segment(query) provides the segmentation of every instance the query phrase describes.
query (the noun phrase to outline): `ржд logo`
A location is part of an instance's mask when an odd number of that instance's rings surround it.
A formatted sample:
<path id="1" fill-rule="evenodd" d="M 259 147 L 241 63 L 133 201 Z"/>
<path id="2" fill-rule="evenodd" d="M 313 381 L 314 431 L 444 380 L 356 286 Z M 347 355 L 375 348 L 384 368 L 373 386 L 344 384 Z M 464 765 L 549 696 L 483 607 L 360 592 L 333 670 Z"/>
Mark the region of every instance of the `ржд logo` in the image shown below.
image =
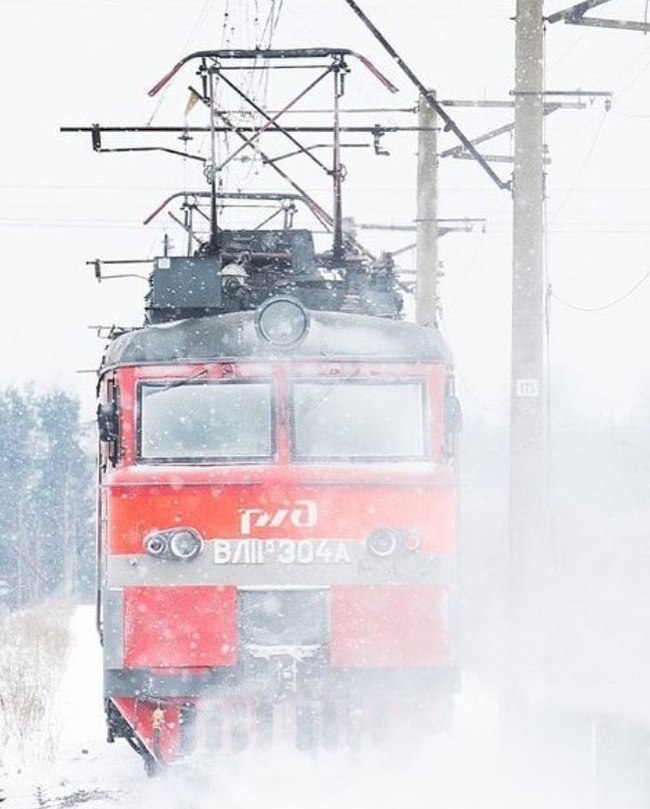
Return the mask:
<path id="1" fill-rule="evenodd" d="M 296 500 L 292 507 L 281 507 L 271 512 L 258 508 L 252 508 L 240 509 L 240 528 L 242 536 L 249 536 L 253 528 L 279 528 L 288 523 L 298 528 L 311 528 L 315 526 L 318 518 L 317 503 L 311 500 Z"/>

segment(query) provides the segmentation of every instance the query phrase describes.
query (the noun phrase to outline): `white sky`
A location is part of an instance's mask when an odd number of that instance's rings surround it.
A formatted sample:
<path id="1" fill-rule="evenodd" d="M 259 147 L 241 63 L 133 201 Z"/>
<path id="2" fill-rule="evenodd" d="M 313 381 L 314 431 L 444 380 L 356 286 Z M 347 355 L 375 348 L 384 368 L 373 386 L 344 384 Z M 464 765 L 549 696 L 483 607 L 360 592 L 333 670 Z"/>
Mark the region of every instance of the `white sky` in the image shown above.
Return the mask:
<path id="1" fill-rule="evenodd" d="M 180 190 L 189 176 L 193 187 L 202 187 L 199 174 L 171 156 L 93 155 L 89 136 L 58 134 L 59 125 L 146 123 L 156 106 L 145 92 L 183 53 L 221 44 L 224 7 L 241 24 L 252 0 L 0 0 L 3 123 L 0 156 L 0 232 L 3 247 L 0 385 L 28 382 L 71 389 L 81 395 L 89 417 L 93 407 L 94 377 L 76 372 L 97 367 L 102 349 L 89 324 L 139 324 L 145 283 L 134 279 L 96 284 L 86 260 L 153 256 L 157 253 L 161 229 L 140 227 L 140 221 L 170 192 Z M 557 25 L 547 31 L 547 89 L 611 90 L 615 96 L 609 114 L 598 100 L 585 111 L 559 111 L 546 120 L 551 163 L 548 169 L 548 269 L 555 293 L 577 306 L 601 306 L 635 285 L 648 269 L 650 173 L 647 146 L 650 129 L 650 41 L 641 34 Z M 444 161 L 441 170 L 440 217 L 485 217 L 487 233 L 447 235 L 442 241 L 444 326 L 455 354 L 464 404 L 491 413 L 508 399 L 511 207 L 509 193 L 498 190 L 476 165 L 463 161 Z M 444 98 L 507 98 L 513 84 L 514 2 L 503 0 L 361 0 L 361 5 L 422 78 Z M 649 377 L 650 280 L 622 304 L 601 313 L 578 313 L 554 304 L 552 316 L 552 385 L 562 386 L 577 408 L 620 416 L 639 401 Z M 416 95 L 342 0 L 284 0 L 276 46 L 347 46 L 368 56 L 403 88 L 397 97 L 384 96 L 358 67 L 351 76 L 370 103 L 411 106 Z M 345 158 L 349 169 L 347 211 L 359 220 L 408 224 L 414 217 L 414 141 L 403 136 L 384 139 L 396 160 L 355 154 Z M 470 137 L 508 121 L 510 111 L 452 110 Z M 191 69 L 186 69 L 164 101 L 153 123 L 181 122 Z M 642 20 L 645 4 L 641 0 L 612 0 L 599 15 Z M 506 154 L 512 145 L 507 136 L 488 148 Z M 321 180 L 313 192 L 326 203 L 330 194 Z M 548 0 L 548 13 L 566 5 Z M 510 167 L 496 164 L 503 177 Z M 409 241 L 392 239 L 388 248 Z M 441 147 L 454 145 L 447 135 Z"/>

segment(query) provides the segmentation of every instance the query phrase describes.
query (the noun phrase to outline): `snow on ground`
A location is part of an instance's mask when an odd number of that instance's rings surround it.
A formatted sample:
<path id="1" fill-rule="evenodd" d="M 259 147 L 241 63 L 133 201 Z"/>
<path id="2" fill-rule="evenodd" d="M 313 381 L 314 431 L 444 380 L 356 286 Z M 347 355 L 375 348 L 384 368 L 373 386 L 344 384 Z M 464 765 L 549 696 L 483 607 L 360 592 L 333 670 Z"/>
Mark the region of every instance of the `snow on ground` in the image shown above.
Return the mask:
<path id="1" fill-rule="evenodd" d="M 112 745 L 106 744 L 101 695 L 101 653 L 94 629 L 93 608 L 83 606 L 72 614 L 72 645 L 54 709 L 60 721 L 60 732 L 52 764 L 26 767 L 22 772 L 11 774 L 4 786 L 2 809 L 72 809 L 82 805 L 92 809 L 200 809 L 250 809 L 262 805 L 267 809 L 426 809 L 434 806 L 446 809 L 502 809 L 511 802 L 500 787 L 504 781 L 499 766 L 495 699 L 479 687 L 470 685 L 458 703 L 453 736 L 434 739 L 425 748 L 368 754 L 329 753 L 314 757 L 288 750 L 232 756 L 215 755 L 205 767 L 181 767 L 160 778 L 147 779 L 138 756 L 121 739 Z M 529 800 L 526 809 L 536 803 Z"/>
<path id="2" fill-rule="evenodd" d="M 58 724 L 58 735 L 52 763 L 26 762 L 20 772 L 9 772 L 7 782 L 3 787 L 5 799 L 1 809 L 67 809 L 80 803 L 95 807 L 107 803 L 115 807 L 113 798 L 133 791 L 140 777 L 140 767 L 136 757 L 130 758 L 128 747 L 121 751 L 117 745 L 106 745 L 101 692 L 101 651 L 94 627 L 94 607 L 78 607 L 71 617 L 72 642 L 59 692 L 54 699 L 53 715 Z"/>

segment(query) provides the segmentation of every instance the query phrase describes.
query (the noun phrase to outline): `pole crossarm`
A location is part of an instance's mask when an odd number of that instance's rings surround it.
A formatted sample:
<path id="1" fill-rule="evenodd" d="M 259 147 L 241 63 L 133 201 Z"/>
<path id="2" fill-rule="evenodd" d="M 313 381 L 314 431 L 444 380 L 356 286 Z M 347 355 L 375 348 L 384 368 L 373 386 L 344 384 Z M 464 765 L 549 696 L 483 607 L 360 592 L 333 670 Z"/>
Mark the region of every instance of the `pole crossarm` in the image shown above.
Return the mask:
<path id="1" fill-rule="evenodd" d="M 650 23 L 646 22 L 592 17 L 586 16 L 587 12 L 596 7 L 612 1 L 610 0 L 585 0 L 585 1 L 547 16 L 545 20 L 549 23 L 563 22 L 567 24 L 623 30 L 638 31 L 644 33 L 650 33 Z"/>
<path id="2" fill-rule="evenodd" d="M 444 100 L 440 99 L 440 103 L 444 106 L 475 108 L 506 108 L 511 109 L 515 107 L 515 102 L 510 100 L 458 100 L 454 99 Z M 564 108 L 579 109 L 584 109 L 586 105 L 581 102 L 565 102 L 558 105 Z M 580 93 L 572 93 L 568 92 L 562 94 L 569 95 L 577 95 Z M 511 96 L 515 93 L 511 91 Z"/>
<path id="3" fill-rule="evenodd" d="M 470 232 L 477 225 L 485 226 L 486 220 L 483 218 L 473 218 L 463 217 L 461 218 L 437 218 L 437 222 L 439 227 L 439 231 L 451 232 L 455 231 Z M 357 229 L 362 230 L 405 232 L 416 232 L 417 228 L 417 224 L 391 224 L 369 223 L 355 223 Z"/>
<path id="4" fill-rule="evenodd" d="M 591 9 L 612 1 L 610 0 L 583 0 L 583 2 L 577 3 L 570 7 L 556 12 L 545 17 L 545 20 L 550 23 L 554 23 L 559 21 L 563 21 L 569 23 L 576 23 Z"/>
<path id="5" fill-rule="evenodd" d="M 473 139 L 472 144 L 477 145 L 483 143 L 510 132 L 515 128 L 515 122 L 510 122 L 494 129 Z M 448 149 L 440 153 L 441 158 L 450 156 L 459 159 L 471 159 L 471 155 L 466 150 L 462 144 Z M 548 115 L 563 107 L 559 104 L 548 103 L 544 105 L 543 115 Z M 494 155 L 485 157 L 489 160 L 494 160 L 498 162 L 511 162 L 511 157 L 497 156 Z"/>
<path id="6" fill-rule="evenodd" d="M 650 33 L 650 23 L 612 19 L 595 18 L 584 17 L 572 24 L 612 29 L 638 31 L 644 33 Z"/>
<path id="7" fill-rule="evenodd" d="M 514 128 L 514 123 L 508 123 L 490 131 L 473 139 L 472 142 L 475 145 L 491 140 L 503 134 L 511 132 Z M 458 145 L 445 150 L 440 153 L 440 157 L 443 158 L 451 156 L 457 158 L 464 154 L 468 154 L 463 145 Z"/>

